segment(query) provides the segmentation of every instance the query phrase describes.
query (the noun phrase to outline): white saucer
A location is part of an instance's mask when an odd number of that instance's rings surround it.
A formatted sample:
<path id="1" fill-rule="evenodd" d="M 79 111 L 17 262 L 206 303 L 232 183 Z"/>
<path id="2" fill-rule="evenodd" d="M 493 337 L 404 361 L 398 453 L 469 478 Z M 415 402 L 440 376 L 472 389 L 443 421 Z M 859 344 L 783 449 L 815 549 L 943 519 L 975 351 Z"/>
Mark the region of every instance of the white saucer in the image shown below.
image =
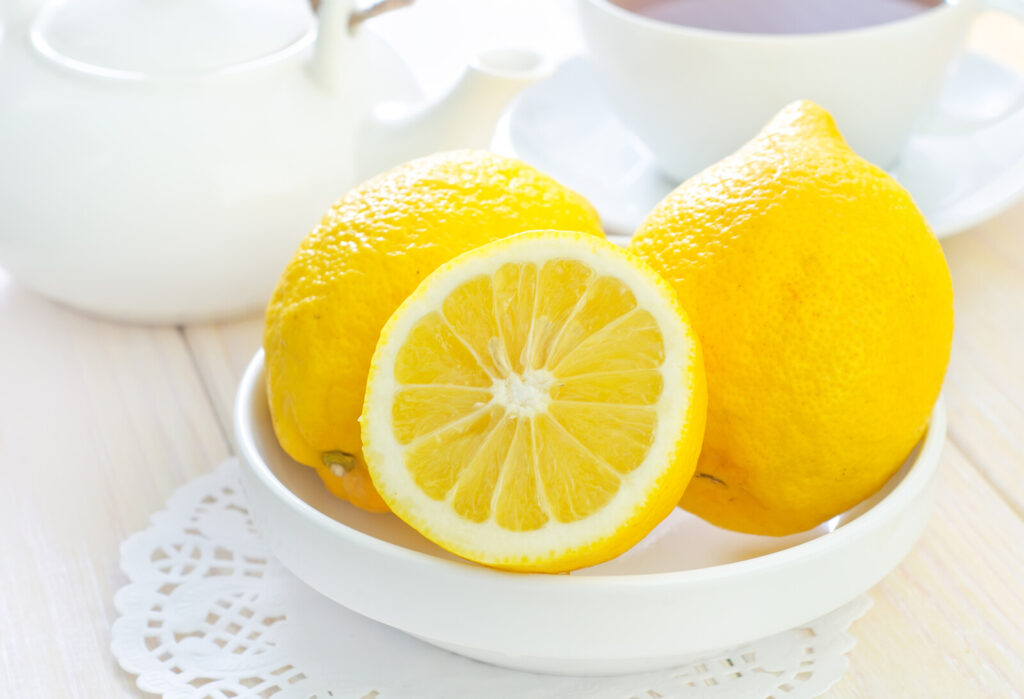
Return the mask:
<path id="1" fill-rule="evenodd" d="M 492 147 L 499 152 L 520 158 L 544 171 L 586 196 L 600 212 L 608 234 L 630 236 L 645 216 L 676 185 L 660 172 L 650 151 L 618 121 L 609 108 L 587 61 L 579 56 L 563 63 L 551 78 L 526 90 L 508 111 L 499 126 Z M 908 144 L 892 174 L 911 192 L 938 237 L 952 235 L 979 224 L 1006 209 L 1024 192 L 1024 109 L 988 127 L 971 132 L 952 133 L 965 124 L 983 122 L 1024 103 L 1024 78 L 998 64 L 974 54 L 966 54 L 954 66 L 948 83 L 940 99 L 939 119 L 933 121 L 932 133 L 917 133 Z M 939 133 L 939 122 L 945 125 L 946 133 Z"/>

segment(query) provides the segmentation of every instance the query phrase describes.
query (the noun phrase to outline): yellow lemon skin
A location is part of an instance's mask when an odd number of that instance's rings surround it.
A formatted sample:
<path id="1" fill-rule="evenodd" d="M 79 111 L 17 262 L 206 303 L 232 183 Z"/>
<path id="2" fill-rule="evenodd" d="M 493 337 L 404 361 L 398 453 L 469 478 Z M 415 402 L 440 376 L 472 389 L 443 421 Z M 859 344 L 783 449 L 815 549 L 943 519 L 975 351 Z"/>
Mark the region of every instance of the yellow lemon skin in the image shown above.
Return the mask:
<path id="1" fill-rule="evenodd" d="M 437 154 L 405 164 L 361 184 L 338 201 L 304 240 L 282 274 L 266 310 L 263 343 L 266 356 L 267 393 L 274 428 L 281 446 L 295 460 L 316 468 L 331 492 L 373 512 L 387 509 L 372 485 L 362 456 L 358 421 L 370 362 L 380 331 L 391 314 L 430 272 L 457 255 L 488 242 L 534 228 L 574 229 L 603 236 L 596 212 L 583 198 L 523 162 L 482 151 L 465 150 Z"/>
<path id="2" fill-rule="evenodd" d="M 846 145 L 828 112 L 808 101 L 791 104 L 739 151 L 680 185 L 644 220 L 630 248 L 671 282 L 690 317 L 704 349 L 708 388 L 707 429 L 696 473 L 680 505 L 720 527 L 757 534 L 784 535 L 812 528 L 875 493 L 898 469 L 925 430 L 948 364 L 953 328 L 953 289 L 942 249 L 909 194 L 885 172 L 859 157 Z"/>

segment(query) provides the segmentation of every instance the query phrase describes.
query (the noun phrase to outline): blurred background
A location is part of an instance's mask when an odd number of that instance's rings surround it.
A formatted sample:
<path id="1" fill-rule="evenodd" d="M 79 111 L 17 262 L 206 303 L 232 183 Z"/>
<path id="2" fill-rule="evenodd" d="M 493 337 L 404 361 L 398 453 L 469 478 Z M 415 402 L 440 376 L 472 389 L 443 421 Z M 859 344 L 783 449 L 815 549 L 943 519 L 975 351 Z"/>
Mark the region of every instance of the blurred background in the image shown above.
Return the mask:
<path id="1" fill-rule="evenodd" d="M 109 650 L 114 593 L 126 580 L 118 567 L 120 541 L 141 528 L 176 488 L 234 455 L 230 411 L 240 375 L 260 343 L 263 315 L 257 310 L 231 319 L 183 324 L 145 325 L 104 320 L 46 299 L 15 281 L 0 258 L 0 537 L 0 697 L 139 696 L 132 678 L 118 667 Z M 855 627 L 861 642 L 836 696 L 965 696 L 1009 692 L 1020 675 L 1020 635 L 1012 613 L 1021 602 L 1019 577 L 1024 537 L 1024 441 L 1024 363 L 1024 204 L 1018 202 L 999 215 L 943 242 L 956 290 L 957 333 L 945 391 L 951 426 L 940 492 L 931 527 L 909 561 L 877 588 L 875 611 Z M 458 78 L 467 62 L 485 48 L 513 46 L 537 50 L 556 64 L 581 52 L 582 42 L 572 0 L 418 0 L 412 7 L 374 19 L 368 30 L 384 38 L 401 55 L 427 95 L 442 95 Z M 968 48 L 1024 74 L 1024 28 L 998 13 L 984 13 L 970 29 Z M 236 264 L 245 265 L 246 248 L 240 247 Z M 11 232 L 0 229 L 0 251 Z M 0 190 L 0 207 L 13 205 Z M 0 113 L 9 106 L 0 90 Z"/>

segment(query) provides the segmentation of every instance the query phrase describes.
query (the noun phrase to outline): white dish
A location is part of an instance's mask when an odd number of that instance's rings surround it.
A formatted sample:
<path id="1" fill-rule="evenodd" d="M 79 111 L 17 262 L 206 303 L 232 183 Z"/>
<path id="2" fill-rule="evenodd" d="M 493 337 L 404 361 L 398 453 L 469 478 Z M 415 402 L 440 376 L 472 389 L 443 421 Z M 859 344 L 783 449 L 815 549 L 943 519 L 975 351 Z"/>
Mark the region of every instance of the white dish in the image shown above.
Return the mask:
<path id="1" fill-rule="evenodd" d="M 1009 207 L 1024 191 L 1024 109 L 1003 120 L 998 118 L 1024 104 L 1024 78 L 998 64 L 972 53 L 958 59 L 939 102 L 939 116 L 932 123 L 932 133 L 918 132 L 910 139 L 892 173 L 911 192 L 938 237 L 950 236 L 985 221 Z M 500 123 L 491 148 L 523 159 L 585 195 L 599 211 L 609 234 L 630 236 L 650 210 L 676 185 L 659 170 L 650 151 L 616 119 L 606 102 L 587 60 L 577 57 L 564 63 L 551 78 L 525 90 Z M 989 127 L 976 126 L 992 121 Z"/>
<path id="2" fill-rule="evenodd" d="M 235 428 L 250 511 L 272 551 L 295 575 L 329 598 L 354 611 L 462 655 L 513 668 L 565 674 L 617 674 L 673 666 L 686 659 L 754 640 L 801 624 L 836 609 L 874 585 L 903 559 L 925 527 L 947 424 L 941 403 L 934 409 L 928 434 L 880 494 L 810 532 L 783 538 L 751 536 L 718 529 L 679 509 L 634 549 L 612 561 L 568 575 L 516 574 L 489 569 L 457 558 L 434 545 L 393 516 L 366 513 L 328 494 L 313 470 L 293 461 L 279 447 L 271 426 L 264 388 L 263 351 L 254 357 L 243 378 L 236 401 Z"/>

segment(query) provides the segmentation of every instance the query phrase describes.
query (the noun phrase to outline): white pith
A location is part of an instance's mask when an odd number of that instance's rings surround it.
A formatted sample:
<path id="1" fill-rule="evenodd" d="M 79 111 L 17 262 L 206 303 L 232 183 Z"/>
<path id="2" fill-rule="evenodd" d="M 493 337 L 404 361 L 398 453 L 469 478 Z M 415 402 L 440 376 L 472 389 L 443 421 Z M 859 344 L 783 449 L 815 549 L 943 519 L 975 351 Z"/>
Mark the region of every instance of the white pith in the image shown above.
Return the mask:
<path id="1" fill-rule="evenodd" d="M 528 367 L 521 374 L 511 370 L 504 378 L 496 378 L 492 388 L 493 402 L 504 407 L 508 416 L 519 418 L 530 417 L 545 410 L 550 402 L 549 390 L 555 379 L 546 369 L 535 370 Z"/>
<path id="2" fill-rule="evenodd" d="M 372 464 L 376 484 L 395 512 L 418 529 L 457 553 L 494 562 L 552 557 L 569 549 L 583 548 L 614 534 L 626 520 L 640 513 L 653 488 L 670 463 L 690 401 L 689 369 L 697 351 L 679 320 L 667 286 L 655 283 L 602 239 L 582 241 L 571 237 L 533 237 L 529 235 L 503 241 L 501 254 L 468 253 L 435 273 L 431 284 L 422 285 L 392 317 L 374 356 L 364 416 L 364 450 Z M 481 275 L 492 275 L 505 263 L 536 263 L 538 267 L 555 258 L 575 260 L 589 267 L 598 276 L 611 275 L 623 282 L 635 295 L 638 307 L 650 312 L 660 328 L 666 358 L 659 370 L 664 385 L 657 403 L 647 407 L 659 415 L 654 440 L 642 464 L 623 477 L 618 491 L 606 505 L 588 517 L 566 524 L 552 518 L 539 529 L 516 532 L 499 526 L 492 518 L 479 524 L 460 517 L 447 501 L 430 499 L 416 484 L 404 463 L 404 448 L 394 436 L 390 420 L 395 392 L 400 387 L 392 372 L 398 352 L 418 320 L 442 307 L 443 300 L 464 282 Z M 507 418 L 529 418 L 546 409 L 553 378 L 549 371 L 526 368 L 521 374 L 499 366 L 502 376 L 494 377 L 491 404 L 503 405 Z M 673 425 L 676 429 L 663 429 L 662 425 Z"/>

